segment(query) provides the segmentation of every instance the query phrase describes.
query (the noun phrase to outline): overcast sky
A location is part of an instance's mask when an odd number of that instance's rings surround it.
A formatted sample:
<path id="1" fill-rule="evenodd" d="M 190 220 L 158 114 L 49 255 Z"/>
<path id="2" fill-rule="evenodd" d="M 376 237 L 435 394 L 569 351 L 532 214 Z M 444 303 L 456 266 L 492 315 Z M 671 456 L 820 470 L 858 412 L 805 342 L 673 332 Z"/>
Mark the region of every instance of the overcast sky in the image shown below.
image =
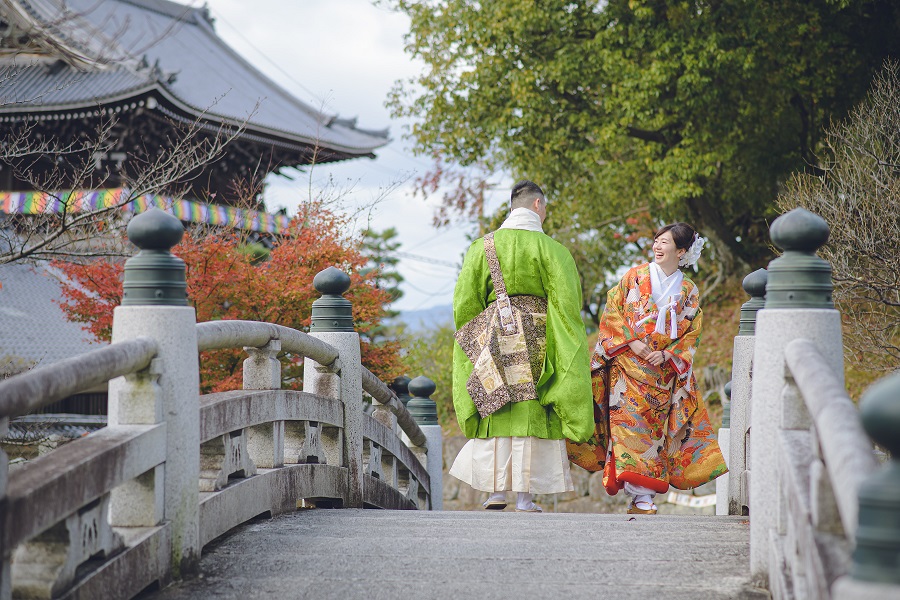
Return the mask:
<path id="1" fill-rule="evenodd" d="M 405 179 L 410 180 L 361 217 L 360 227 L 368 216 L 377 231 L 395 225 L 403 245 L 401 251 L 447 263 L 458 263 L 468 244 L 465 235 L 468 225 L 437 230 L 430 226 L 435 199 L 413 198 L 411 180 L 428 170 L 428 160 L 413 157 L 404 138 L 403 122 L 392 120 L 384 102 L 395 81 L 415 75 L 421 67 L 403 52 L 403 38 L 409 23 L 407 16 L 376 6 L 367 0 L 207 0 L 218 34 L 242 56 L 298 98 L 329 113 L 358 118 L 359 127 L 374 129 L 389 127 L 393 142 L 377 151 L 378 159 L 358 159 L 334 166 L 324 165 L 313 169 L 314 188 L 324 188 L 331 177 L 342 191 L 352 187 L 352 193 L 344 195 L 352 208 L 366 206 L 379 196 L 379 190 Z M 399 270 L 407 282 L 403 285 L 404 297 L 394 306 L 401 310 L 415 310 L 451 302 L 457 268 L 403 257 Z M 278 176 L 270 178 L 266 198 L 269 208 L 287 207 L 292 214 L 310 186 L 307 174 L 293 181 Z"/>

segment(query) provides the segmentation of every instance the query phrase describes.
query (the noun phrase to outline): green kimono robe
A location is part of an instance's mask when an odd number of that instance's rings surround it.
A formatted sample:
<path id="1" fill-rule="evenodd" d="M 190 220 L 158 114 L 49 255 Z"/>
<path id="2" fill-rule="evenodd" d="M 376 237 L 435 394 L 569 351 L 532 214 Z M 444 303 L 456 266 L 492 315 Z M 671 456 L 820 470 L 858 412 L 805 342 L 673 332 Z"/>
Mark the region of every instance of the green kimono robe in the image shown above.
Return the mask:
<path id="1" fill-rule="evenodd" d="M 466 382 L 474 367 L 458 343 L 454 345 L 453 370 L 453 401 L 460 427 L 467 438 L 530 437 L 584 441 L 593 434 L 594 422 L 589 360 L 585 331 L 580 314 L 582 300 L 579 276 L 573 259 L 567 249 L 544 233 L 518 229 L 499 229 L 494 234 L 496 250 L 509 296 L 530 295 L 548 298 L 546 356 L 542 373 L 536 385 L 539 400 L 509 403 L 485 418 L 481 418 L 466 388 Z M 481 237 L 468 250 L 454 293 L 454 322 L 458 330 L 496 300 Z"/>

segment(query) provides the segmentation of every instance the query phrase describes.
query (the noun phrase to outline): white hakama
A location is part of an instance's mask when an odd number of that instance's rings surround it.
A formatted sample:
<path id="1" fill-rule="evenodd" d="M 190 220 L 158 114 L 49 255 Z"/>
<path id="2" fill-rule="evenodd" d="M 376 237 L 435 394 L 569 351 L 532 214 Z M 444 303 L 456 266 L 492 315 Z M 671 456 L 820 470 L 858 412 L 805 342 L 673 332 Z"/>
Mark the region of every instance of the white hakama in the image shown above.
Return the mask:
<path id="1" fill-rule="evenodd" d="M 479 491 L 491 492 L 510 491 L 537 494 L 552 494 L 575 490 L 570 472 L 565 440 L 551 440 L 532 437 L 507 437 L 501 438 L 471 439 L 463 446 L 448 473 Z"/>

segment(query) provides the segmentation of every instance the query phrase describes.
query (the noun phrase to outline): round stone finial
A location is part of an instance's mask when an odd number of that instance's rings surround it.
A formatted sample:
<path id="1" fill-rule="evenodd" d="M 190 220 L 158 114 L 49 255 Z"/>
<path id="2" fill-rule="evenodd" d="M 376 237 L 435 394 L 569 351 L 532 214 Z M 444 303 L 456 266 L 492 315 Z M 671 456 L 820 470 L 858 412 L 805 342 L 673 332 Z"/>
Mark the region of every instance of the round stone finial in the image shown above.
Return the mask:
<path id="1" fill-rule="evenodd" d="M 313 286 L 323 295 L 312 303 L 310 332 L 355 332 L 352 310 L 352 303 L 341 295 L 349 289 L 351 281 L 349 275 L 332 266 L 321 271 L 313 278 Z"/>
<path id="2" fill-rule="evenodd" d="M 414 420 L 420 425 L 438 425 L 437 412 L 436 403 L 429 397 L 434 393 L 436 386 L 432 380 L 423 376 L 418 376 L 408 383 L 408 388 L 413 397 L 408 403 L 407 407 Z"/>
<path id="3" fill-rule="evenodd" d="M 860 415 L 864 428 L 872 439 L 889 450 L 892 456 L 900 457 L 900 373 L 895 373 L 879 380 L 870 387 L 863 395 L 860 401 Z"/>
<path id="4" fill-rule="evenodd" d="M 424 376 L 418 376 L 410 381 L 408 385 L 408 390 L 412 396 L 420 398 L 428 398 L 433 394 L 436 389 L 436 384 L 430 379 Z"/>
<path id="5" fill-rule="evenodd" d="M 396 377 L 390 385 L 390 386 L 398 395 L 405 394 L 409 394 L 408 386 L 411 381 L 412 380 L 408 377 L 404 375 L 402 376 Z"/>
<path id="6" fill-rule="evenodd" d="M 405 407 L 410 400 L 410 396 L 408 386 L 411 380 L 410 378 L 404 375 L 395 378 L 389 386 L 397 395 Z"/>
<path id="7" fill-rule="evenodd" d="M 729 400 L 731 399 L 732 391 L 732 381 L 730 381 L 725 384 L 724 388 L 724 392 L 726 396 Z"/>
<path id="8" fill-rule="evenodd" d="M 784 250 L 784 254 L 769 263 L 765 305 L 765 309 L 833 309 L 833 289 L 831 265 L 814 253 L 828 240 L 829 227 L 822 217 L 798 207 L 776 219 L 770 228 L 770 234 L 773 242 Z"/>
<path id="9" fill-rule="evenodd" d="M 184 228 L 179 219 L 155 207 L 132 218 L 127 227 L 127 233 L 130 241 L 141 249 L 138 254 L 126 261 L 123 282 L 122 306 L 188 306 L 185 262 L 171 253 L 170 249 L 180 241 L 184 234 Z"/>
<path id="10" fill-rule="evenodd" d="M 829 228 L 826 222 L 822 217 L 803 208 L 796 208 L 777 218 L 770 227 L 770 236 L 775 245 L 786 251 L 815 252 L 827 242 L 829 235 Z"/>
<path id="11" fill-rule="evenodd" d="M 182 240 L 184 228 L 180 220 L 176 217 L 158 208 L 154 207 L 149 210 L 134 216 L 129 223 L 126 230 L 129 240 L 142 250 L 155 250 L 168 251 Z"/>
<path id="12" fill-rule="evenodd" d="M 350 277 L 344 272 L 334 266 L 330 266 L 317 274 L 313 280 L 313 286 L 321 295 L 327 295 L 340 296 L 349 289 L 351 282 Z"/>
<path id="13" fill-rule="evenodd" d="M 860 414 L 863 426 L 870 437 L 883 446 L 891 453 L 892 458 L 887 464 L 864 479 L 858 489 L 858 523 L 851 575 L 854 579 L 894 585 L 900 585 L 900 523 L 896 516 L 900 513 L 900 421 L 900 374 L 893 374 L 879 380 L 864 393 L 860 403 Z"/>
<path id="14" fill-rule="evenodd" d="M 745 277 L 742 283 L 744 289 L 752 298 L 741 306 L 738 336 L 745 335 L 751 336 L 755 334 L 755 324 L 757 312 L 765 306 L 766 287 L 768 279 L 768 273 L 766 269 L 758 269 Z"/>
<path id="15" fill-rule="evenodd" d="M 766 286 L 768 277 L 768 273 L 766 269 L 762 268 L 751 273 L 744 278 L 742 282 L 742 286 L 746 293 L 753 298 L 764 298 L 766 293 Z"/>

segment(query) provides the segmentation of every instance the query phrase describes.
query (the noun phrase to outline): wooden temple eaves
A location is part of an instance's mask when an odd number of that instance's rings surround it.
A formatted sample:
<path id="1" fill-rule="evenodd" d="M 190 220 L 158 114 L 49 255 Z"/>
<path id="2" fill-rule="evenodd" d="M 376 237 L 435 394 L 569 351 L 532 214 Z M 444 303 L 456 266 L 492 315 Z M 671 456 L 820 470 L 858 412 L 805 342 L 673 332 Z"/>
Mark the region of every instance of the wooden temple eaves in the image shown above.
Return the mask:
<path id="1" fill-rule="evenodd" d="M 194 178 L 191 185 L 209 192 L 225 192 L 229 181 L 252 174 L 257 177 L 278 169 L 373 156 L 375 150 L 389 142 L 388 132 L 357 128 L 355 121 L 328 115 L 300 101 L 250 65 L 217 36 L 207 11 L 164 0 L 0 0 L 0 129 L 28 123 L 36 135 L 78 140 L 96 131 L 99 125 L 113 121 L 113 151 L 144 161 L 186 127 L 193 127 L 197 135 L 214 135 L 239 130 L 223 158 Z M 0 189 L 16 189 L 8 171 L 0 171 Z"/>

